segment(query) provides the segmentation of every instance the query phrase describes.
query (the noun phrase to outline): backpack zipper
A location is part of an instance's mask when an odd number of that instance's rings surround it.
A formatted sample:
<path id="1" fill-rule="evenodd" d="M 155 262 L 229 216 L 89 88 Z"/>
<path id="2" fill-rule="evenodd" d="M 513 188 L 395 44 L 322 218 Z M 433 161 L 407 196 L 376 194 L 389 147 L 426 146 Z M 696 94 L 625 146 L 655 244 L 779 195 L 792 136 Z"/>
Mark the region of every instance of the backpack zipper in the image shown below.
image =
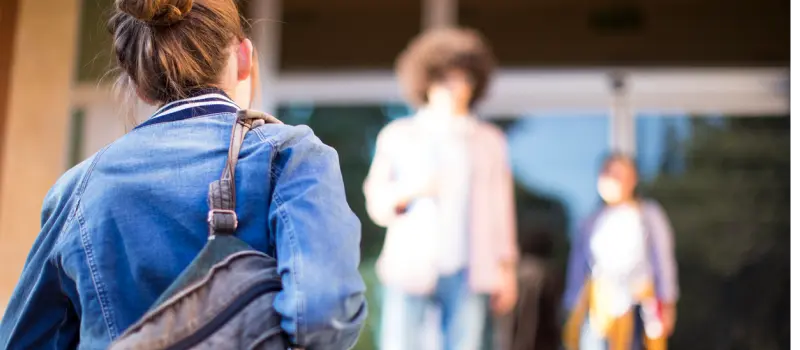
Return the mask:
<path id="1" fill-rule="evenodd" d="M 216 331 L 223 326 L 241 310 L 257 298 L 268 293 L 281 291 L 282 287 L 281 283 L 277 281 L 268 281 L 252 287 L 232 301 L 231 303 L 204 325 L 187 337 L 180 340 L 167 348 L 167 350 L 182 350 L 189 349 L 207 338 Z"/>

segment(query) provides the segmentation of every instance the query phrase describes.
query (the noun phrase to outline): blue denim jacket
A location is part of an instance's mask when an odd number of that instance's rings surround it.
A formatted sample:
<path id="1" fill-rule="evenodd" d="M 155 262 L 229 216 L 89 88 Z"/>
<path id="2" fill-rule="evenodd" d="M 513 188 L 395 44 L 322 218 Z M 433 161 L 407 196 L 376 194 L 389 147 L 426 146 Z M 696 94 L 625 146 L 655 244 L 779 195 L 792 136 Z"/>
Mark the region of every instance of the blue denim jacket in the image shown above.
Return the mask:
<path id="1" fill-rule="evenodd" d="M 207 239 L 207 193 L 209 183 L 219 178 L 223 168 L 237 106 L 219 90 L 208 90 L 193 97 L 165 105 L 152 118 L 63 175 L 45 197 L 41 217 L 41 228 L 0 326 L 0 349 L 103 349 L 146 312 L 149 307 L 201 250 Z M 237 208 L 240 224 L 236 234 L 254 248 L 276 257 L 284 288 L 274 305 L 293 344 L 310 349 L 345 349 L 353 346 L 366 316 L 365 286 L 358 270 L 361 224 L 346 202 L 337 153 L 318 139 L 308 127 L 269 124 L 248 132 L 236 170 Z"/>

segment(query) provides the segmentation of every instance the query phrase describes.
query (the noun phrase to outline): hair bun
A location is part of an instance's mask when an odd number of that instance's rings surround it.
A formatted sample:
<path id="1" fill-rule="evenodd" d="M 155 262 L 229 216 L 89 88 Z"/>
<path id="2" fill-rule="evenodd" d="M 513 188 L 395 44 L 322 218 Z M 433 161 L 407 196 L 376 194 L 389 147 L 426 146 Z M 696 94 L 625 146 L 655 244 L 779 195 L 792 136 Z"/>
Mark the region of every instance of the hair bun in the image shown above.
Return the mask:
<path id="1" fill-rule="evenodd" d="M 193 4 L 193 0 L 116 0 L 116 5 L 119 10 L 128 14 L 137 19 L 154 26 L 167 26 L 172 25 L 180 21 L 191 11 Z"/>

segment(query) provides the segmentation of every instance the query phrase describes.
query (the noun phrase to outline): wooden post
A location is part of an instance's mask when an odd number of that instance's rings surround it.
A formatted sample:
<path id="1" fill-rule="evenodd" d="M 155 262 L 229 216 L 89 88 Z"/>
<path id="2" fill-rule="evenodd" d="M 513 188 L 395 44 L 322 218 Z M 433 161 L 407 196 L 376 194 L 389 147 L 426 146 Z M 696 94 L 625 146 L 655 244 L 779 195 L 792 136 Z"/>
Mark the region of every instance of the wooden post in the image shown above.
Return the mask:
<path id="1" fill-rule="evenodd" d="M 0 142 L 0 238 L 0 254 L 3 262 L 0 266 L 0 313 L 2 313 L 12 292 L 33 242 L 39 233 L 41 204 L 48 190 L 65 170 L 67 151 L 67 141 L 71 93 L 75 66 L 80 0 L 43 1 L 39 0 L 17 0 L 17 5 L 11 50 L 0 50 L 0 55 L 10 54 L 11 63 L 8 77 L 0 77 L 0 82 L 6 81 L 7 101 L 1 105 L 4 120 Z"/>

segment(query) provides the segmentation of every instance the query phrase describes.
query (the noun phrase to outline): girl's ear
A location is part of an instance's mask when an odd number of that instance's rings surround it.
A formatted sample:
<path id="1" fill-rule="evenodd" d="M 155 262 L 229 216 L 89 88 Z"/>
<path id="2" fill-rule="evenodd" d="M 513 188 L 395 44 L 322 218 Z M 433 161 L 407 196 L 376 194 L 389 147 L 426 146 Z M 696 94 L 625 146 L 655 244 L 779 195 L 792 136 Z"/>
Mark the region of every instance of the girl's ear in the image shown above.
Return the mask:
<path id="1" fill-rule="evenodd" d="M 253 65 L 254 51 L 253 44 L 249 39 L 245 38 L 245 39 L 241 41 L 238 48 L 237 57 L 237 78 L 239 81 L 243 81 L 250 77 L 251 75 Z"/>
<path id="2" fill-rule="evenodd" d="M 261 83 L 259 79 L 259 65 L 258 56 L 255 48 L 253 48 L 251 61 L 252 65 L 250 76 L 250 105 L 247 107 L 251 109 L 260 93 L 260 85 Z"/>

